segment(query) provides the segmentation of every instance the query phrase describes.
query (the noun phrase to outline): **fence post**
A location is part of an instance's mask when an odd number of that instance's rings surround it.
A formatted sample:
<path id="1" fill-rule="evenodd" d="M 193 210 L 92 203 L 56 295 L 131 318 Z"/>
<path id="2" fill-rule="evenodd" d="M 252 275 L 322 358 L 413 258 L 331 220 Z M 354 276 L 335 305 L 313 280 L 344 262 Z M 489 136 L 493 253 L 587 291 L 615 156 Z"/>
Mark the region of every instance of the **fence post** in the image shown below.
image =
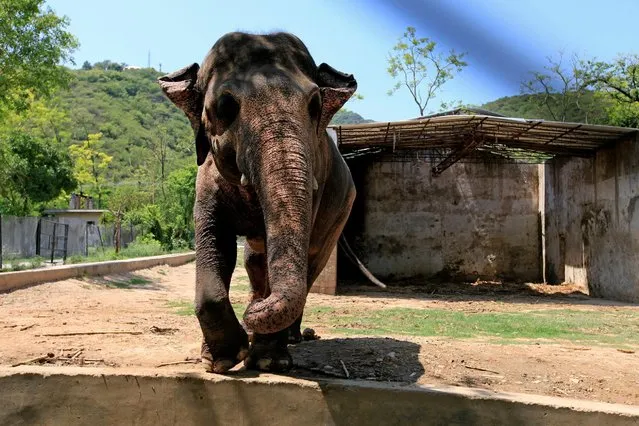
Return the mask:
<path id="1" fill-rule="evenodd" d="M 68 247 L 68 238 L 69 228 L 69 224 L 66 224 L 65 226 L 64 237 L 64 248 L 63 259 L 63 263 L 66 262 Z"/>
<path id="2" fill-rule="evenodd" d="M 56 238 L 57 222 L 54 222 L 53 227 L 53 231 L 51 249 L 51 262 L 53 265 L 54 261 L 54 255 L 56 247 Z"/>
<path id="3" fill-rule="evenodd" d="M 2 214 L 0 214 L 0 271 L 2 270 L 3 260 L 3 248 L 2 229 Z"/>
<path id="4" fill-rule="evenodd" d="M 41 234 L 42 218 L 39 218 L 36 230 L 36 254 L 37 256 L 41 256 Z"/>

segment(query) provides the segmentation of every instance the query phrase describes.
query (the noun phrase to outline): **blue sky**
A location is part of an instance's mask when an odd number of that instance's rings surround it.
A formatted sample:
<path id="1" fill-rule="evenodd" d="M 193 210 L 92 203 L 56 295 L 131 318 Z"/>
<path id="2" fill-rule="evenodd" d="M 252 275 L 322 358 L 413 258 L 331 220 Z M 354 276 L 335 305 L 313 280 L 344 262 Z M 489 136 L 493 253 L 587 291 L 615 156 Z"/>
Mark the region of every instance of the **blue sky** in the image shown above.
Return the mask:
<path id="1" fill-rule="evenodd" d="M 468 52 L 469 66 L 454 80 L 444 87 L 444 91 L 428 109 L 437 109 L 440 101 L 461 100 L 465 103 L 480 104 L 500 97 L 519 93 L 519 84 L 531 69 L 541 69 L 545 64 L 545 57 L 562 49 L 606 60 L 613 59 L 617 53 L 635 52 L 639 50 L 636 18 L 639 14 L 639 1 L 633 0 L 466 0 L 288 0 L 236 1 L 193 0 L 172 1 L 112 0 L 105 2 L 69 0 L 48 0 L 48 5 L 71 20 L 70 29 L 82 44 L 74 56 L 78 67 L 86 60 L 93 62 L 108 59 L 133 65 L 146 66 L 149 49 L 152 67 L 169 72 L 194 62 L 200 62 L 213 43 L 224 33 L 239 30 L 262 32 L 281 30 L 293 32 L 305 42 L 317 63 L 325 62 L 342 71 L 354 74 L 365 99 L 349 102 L 347 107 L 367 118 L 381 121 L 406 119 L 418 116 L 418 110 L 407 91 L 401 91 L 390 97 L 386 94 L 394 80 L 386 72 L 387 54 L 408 25 L 416 27 L 418 35 L 433 38 L 441 48 Z"/>

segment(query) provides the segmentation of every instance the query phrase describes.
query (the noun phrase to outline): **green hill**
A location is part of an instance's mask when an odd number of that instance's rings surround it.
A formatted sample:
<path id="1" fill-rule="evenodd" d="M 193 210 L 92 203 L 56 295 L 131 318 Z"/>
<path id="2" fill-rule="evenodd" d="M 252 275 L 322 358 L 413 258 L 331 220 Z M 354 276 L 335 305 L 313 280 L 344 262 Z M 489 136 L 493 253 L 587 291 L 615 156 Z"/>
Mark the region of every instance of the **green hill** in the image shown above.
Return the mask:
<path id="1" fill-rule="evenodd" d="M 121 65 L 107 60 L 93 65 L 86 63 L 81 70 L 73 70 L 74 79 L 69 90 L 61 93 L 61 104 L 69 115 L 70 143 L 79 143 L 86 140 L 89 134 L 101 132 L 104 152 L 114 157 L 106 180 L 112 182 L 132 181 L 143 182 L 155 182 L 161 171 L 162 158 L 165 164 L 165 176 L 173 170 L 195 162 L 192 131 L 184 114 L 165 97 L 155 79 L 164 74 L 151 69 L 126 69 Z M 349 110 L 342 110 L 335 115 L 333 122 L 337 124 L 368 122 L 363 117 Z"/>
<path id="2" fill-rule="evenodd" d="M 509 117 L 574 122 L 596 124 L 607 124 L 608 119 L 607 108 L 609 104 L 604 97 L 594 92 L 586 92 L 579 101 L 575 102 L 574 94 L 569 94 L 570 99 L 562 109 L 562 98 L 556 94 L 549 98 L 550 110 L 544 102 L 544 95 L 539 94 L 535 95 L 526 94 L 514 96 L 503 97 L 493 101 L 483 104 L 480 108 L 495 112 Z"/>

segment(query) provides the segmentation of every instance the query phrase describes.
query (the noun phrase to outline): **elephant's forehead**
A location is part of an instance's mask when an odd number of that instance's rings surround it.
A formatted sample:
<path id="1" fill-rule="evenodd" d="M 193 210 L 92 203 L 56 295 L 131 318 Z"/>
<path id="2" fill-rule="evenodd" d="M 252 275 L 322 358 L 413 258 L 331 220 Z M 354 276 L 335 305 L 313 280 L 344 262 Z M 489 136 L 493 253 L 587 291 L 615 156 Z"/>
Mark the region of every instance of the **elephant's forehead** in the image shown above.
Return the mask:
<path id="1" fill-rule="evenodd" d="M 256 67 L 254 70 L 226 74 L 215 79 L 214 88 L 209 94 L 214 96 L 218 93 L 227 90 L 247 97 L 267 94 L 268 95 L 274 95 L 277 93 L 288 96 L 294 96 L 297 94 L 304 94 L 312 90 L 314 83 L 306 76 L 297 70 L 292 71 L 282 66 L 274 65 Z"/>

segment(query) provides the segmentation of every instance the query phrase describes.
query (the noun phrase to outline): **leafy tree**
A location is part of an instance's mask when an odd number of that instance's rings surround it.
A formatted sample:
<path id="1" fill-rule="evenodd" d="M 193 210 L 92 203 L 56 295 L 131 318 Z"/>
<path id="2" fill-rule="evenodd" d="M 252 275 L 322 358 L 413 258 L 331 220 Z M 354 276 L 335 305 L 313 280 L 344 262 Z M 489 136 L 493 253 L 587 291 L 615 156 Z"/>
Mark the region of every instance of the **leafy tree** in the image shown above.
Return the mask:
<path id="1" fill-rule="evenodd" d="M 69 23 L 67 17 L 59 17 L 48 7 L 44 7 L 44 0 L 0 0 L 0 110 L 24 110 L 27 105 L 27 94 L 32 93 L 37 96 L 48 96 L 56 89 L 67 84 L 70 78 L 69 72 L 61 66 L 60 62 L 68 61 L 73 62 L 71 55 L 78 44 L 74 36 L 65 30 Z"/>
<path id="2" fill-rule="evenodd" d="M 126 214 L 139 208 L 150 201 L 147 192 L 141 191 L 139 187 L 129 185 L 117 186 L 109 196 L 107 204 L 107 209 L 112 216 L 115 224 L 114 231 L 115 251 L 117 255 L 121 248 L 121 226 Z"/>
<path id="3" fill-rule="evenodd" d="M 93 188 L 97 193 L 98 197 L 98 205 L 101 206 L 105 173 L 113 158 L 102 151 L 103 145 L 101 141 L 102 136 L 101 132 L 96 134 L 89 134 L 87 140 L 80 144 L 70 146 L 69 151 L 75 162 L 75 176 L 80 186 L 83 191 L 83 185 L 92 184 Z"/>
<path id="4" fill-rule="evenodd" d="M 6 213 L 18 215 L 27 215 L 31 213 L 35 203 L 43 203 L 55 199 L 63 191 L 69 191 L 74 189 L 77 183 L 73 175 L 73 168 L 71 159 L 67 153 L 45 140 L 18 131 L 14 131 L 0 136 L 0 190 L 0 208 Z"/>
<path id="5" fill-rule="evenodd" d="M 553 121 L 571 121 L 572 111 L 577 110 L 582 113 L 584 123 L 600 123 L 606 118 L 601 104 L 604 100 L 592 95 L 594 87 L 592 77 L 593 67 L 590 61 L 584 60 L 574 53 L 566 60 L 564 52 L 560 51 L 556 57 L 547 57 L 548 62 L 543 71 L 533 71 L 531 79 L 522 83 L 522 92 L 539 96 L 527 98 L 535 103 L 540 111 L 544 110 Z"/>
<path id="6" fill-rule="evenodd" d="M 609 110 L 611 124 L 629 127 L 639 127 L 639 54 L 624 54 L 619 56 L 611 63 L 593 61 L 590 63 L 592 68 L 592 79 L 597 88 L 603 91 L 610 96 L 614 103 Z"/>
<path id="7" fill-rule="evenodd" d="M 392 77 L 397 79 L 395 86 L 387 93 L 391 95 L 397 91 L 403 86 L 408 90 L 419 109 L 420 116 L 423 116 L 430 101 L 436 97 L 437 93 L 445 83 L 452 79 L 468 65 L 464 60 L 465 53 L 457 53 L 452 49 L 446 54 L 436 52 L 437 43 L 427 38 L 417 38 L 415 27 L 407 27 L 406 31 L 389 54 L 387 71 Z"/>

